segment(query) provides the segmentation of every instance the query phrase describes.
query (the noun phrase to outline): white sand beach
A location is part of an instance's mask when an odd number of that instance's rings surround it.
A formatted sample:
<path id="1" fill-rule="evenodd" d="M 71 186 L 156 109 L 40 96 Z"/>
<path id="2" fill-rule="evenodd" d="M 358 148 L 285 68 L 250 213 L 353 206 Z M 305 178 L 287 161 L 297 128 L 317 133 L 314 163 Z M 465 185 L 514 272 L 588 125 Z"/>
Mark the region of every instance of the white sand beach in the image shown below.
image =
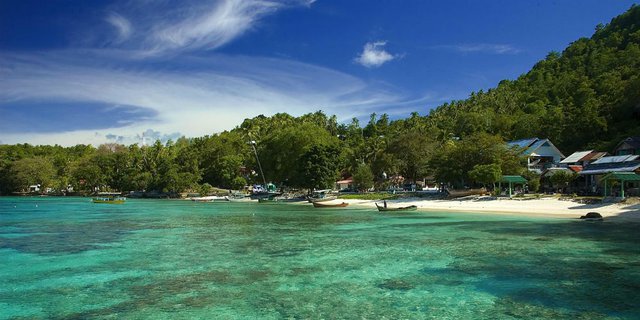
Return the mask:
<path id="1" fill-rule="evenodd" d="M 477 212 L 501 214 L 521 214 L 531 216 L 551 216 L 561 218 L 577 218 L 590 212 L 598 212 L 604 217 L 616 217 L 621 219 L 640 220 L 640 202 L 622 203 L 583 204 L 568 200 L 560 200 L 556 198 L 547 198 L 523 200 L 515 199 L 497 199 L 489 197 L 443 200 L 428 200 L 413 198 L 387 201 L 388 206 L 403 206 L 416 205 L 420 211 L 445 211 L 468 212 Z M 355 206 L 375 207 L 376 202 L 381 204 L 383 201 L 340 199 L 343 201 Z"/>

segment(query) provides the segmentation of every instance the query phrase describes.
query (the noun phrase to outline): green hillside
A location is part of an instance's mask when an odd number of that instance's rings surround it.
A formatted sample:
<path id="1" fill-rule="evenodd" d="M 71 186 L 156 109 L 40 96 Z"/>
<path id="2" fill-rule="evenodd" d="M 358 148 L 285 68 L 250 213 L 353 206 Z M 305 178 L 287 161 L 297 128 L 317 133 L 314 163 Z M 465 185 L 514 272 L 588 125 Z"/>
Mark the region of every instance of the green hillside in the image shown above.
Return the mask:
<path id="1" fill-rule="evenodd" d="M 485 92 L 472 93 L 468 99 L 445 104 L 432 111 L 429 116 L 430 122 L 444 133 L 462 137 L 480 131 L 503 135 L 506 140 L 533 137 L 550 138 L 563 152 L 570 153 L 579 149 L 596 148 L 608 150 L 621 139 L 627 136 L 640 134 L 640 6 L 634 6 L 625 13 L 615 18 L 606 26 L 599 25 L 591 38 L 581 38 L 574 42 L 561 53 L 551 52 L 528 72 L 513 81 L 504 80 L 495 88 Z"/>
<path id="2" fill-rule="evenodd" d="M 263 183 L 256 155 L 261 159 L 265 180 L 293 188 L 332 188 L 337 179 L 352 176 L 363 190 L 373 185 L 379 189 L 429 177 L 456 186 L 491 185 L 501 174 L 521 174 L 527 177 L 530 186 L 536 185 L 537 177 L 526 170 L 518 151 L 504 148 L 504 141 L 530 137 L 549 138 L 567 155 L 577 150 L 594 149 L 611 152 L 615 144 L 625 137 L 640 135 L 640 7 L 634 6 L 605 26 L 598 26 L 592 38 L 577 40 L 561 53 L 553 52 L 516 80 L 504 80 L 497 87 L 486 92 L 472 93 L 468 99 L 443 104 L 424 117 L 415 112 L 408 118 L 391 121 L 388 116 L 372 114 L 368 123 L 362 127 L 357 119 L 339 125 L 335 116 L 329 116 L 320 111 L 296 117 L 284 113 L 247 119 L 233 130 L 197 138 L 182 138 L 164 143 L 157 141 L 150 146 L 107 144 L 97 147 L 81 145 L 65 148 L 58 146 L 0 145 L 0 194 L 30 190 L 29 186 L 40 184 L 42 188 L 87 192 L 110 190 L 126 191 L 139 190 L 170 192 L 197 191 L 204 193 L 213 186 L 236 189 L 252 183 Z"/>

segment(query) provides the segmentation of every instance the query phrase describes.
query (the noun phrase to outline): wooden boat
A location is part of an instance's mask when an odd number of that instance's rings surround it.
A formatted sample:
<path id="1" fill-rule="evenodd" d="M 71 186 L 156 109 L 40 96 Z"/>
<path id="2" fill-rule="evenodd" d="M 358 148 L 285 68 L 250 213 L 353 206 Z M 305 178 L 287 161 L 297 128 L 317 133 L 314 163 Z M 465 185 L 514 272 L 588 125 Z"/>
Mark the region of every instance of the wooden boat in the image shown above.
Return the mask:
<path id="1" fill-rule="evenodd" d="M 377 206 L 378 211 L 390 212 L 401 211 L 413 211 L 417 210 L 417 206 L 415 205 L 408 206 L 402 207 L 387 207 L 381 206 L 376 203 L 376 208 Z"/>
<path id="2" fill-rule="evenodd" d="M 322 190 L 317 190 L 313 191 L 313 193 L 307 197 L 308 202 L 312 203 L 315 202 L 328 201 L 337 199 L 337 196 L 333 196 L 328 194 L 331 192 L 331 189 L 324 189 Z"/>
<path id="3" fill-rule="evenodd" d="M 314 202 L 312 203 L 315 208 L 329 208 L 344 207 L 348 206 L 348 203 L 344 202 L 340 203 L 332 203 L 318 202 Z"/>
<path id="4" fill-rule="evenodd" d="M 318 198 L 310 197 L 306 200 L 311 203 L 318 202 L 324 202 L 334 200 L 338 199 L 337 198 L 337 196 L 326 196 L 322 198 Z"/>
<path id="5" fill-rule="evenodd" d="M 94 197 L 92 200 L 93 203 L 110 204 L 124 204 L 126 200 L 126 198 L 117 196 L 116 197 L 108 196 L 106 197 Z"/>
<path id="6" fill-rule="evenodd" d="M 270 198 L 266 197 L 264 198 L 259 198 L 258 201 L 260 203 L 275 203 L 279 202 L 278 199 L 274 198 Z"/>
<path id="7" fill-rule="evenodd" d="M 481 189 L 474 189 L 454 190 L 450 190 L 448 189 L 444 192 L 446 192 L 448 198 L 455 198 L 468 196 L 475 195 L 483 195 L 487 193 L 487 190 L 483 188 L 479 188 Z"/>
<path id="8" fill-rule="evenodd" d="M 191 200 L 197 202 L 212 202 L 229 201 L 229 197 L 225 196 L 206 196 L 202 197 L 192 197 Z"/>

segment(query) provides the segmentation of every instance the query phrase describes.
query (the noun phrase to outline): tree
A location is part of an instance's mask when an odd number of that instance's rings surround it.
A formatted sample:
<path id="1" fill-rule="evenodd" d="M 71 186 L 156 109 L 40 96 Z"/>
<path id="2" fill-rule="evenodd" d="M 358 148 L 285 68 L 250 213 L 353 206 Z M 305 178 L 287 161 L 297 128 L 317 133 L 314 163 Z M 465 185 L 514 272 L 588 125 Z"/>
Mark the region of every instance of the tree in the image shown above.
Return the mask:
<path id="1" fill-rule="evenodd" d="M 489 165 L 496 164 L 500 169 L 502 174 L 519 174 L 523 167 L 518 150 L 508 148 L 504 141 L 498 136 L 485 133 L 477 133 L 460 140 L 452 140 L 445 142 L 442 146 L 435 154 L 431 162 L 436 177 L 440 182 L 451 183 L 458 187 L 465 186 L 470 179 L 469 174 L 477 165 Z"/>
<path id="2" fill-rule="evenodd" d="M 364 164 L 360 164 L 362 165 L 358 166 L 353 174 L 353 179 L 354 187 L 359 191 L 367 191 L 373 187 L 373 181 L 374 177 L 372 172 L 368 165 Z"/>
<path id="3" fill-rule="evenodd" d="M 55 170 L 52 163 L 49 159 L 42 157 L 35 157 L 31 158 L 26 158 L 15 161 L 10 168 L 10 174 L 12 177 L 14 188 L 21 190 L 26 190 L 31 185 L 41 184 L 41 188 L 50 187 L 55 174 Z"/>
<path id="4" fill-rule="evenodd" d="M 393 155 L 394 158 L 398 160 L 397 164 L 400 174 L 413 182 L 423 178 L 429 173 L 429 163 L 434 153 L 437 146 L 436 142 L 427 135 L 415 129 L 409 131 L 403 132 L 394 137 L 389 144 L 387 152 Z"/>
<path id="5" fill-rule="evenodd" d="M 310 189 L 322 189 L 331 188 L 334 184 L 338 175 L 338 170 L 340 166 L 340 159 L 341 153 L 340 148 L 336 145 L 328 145 L 321 144 L 311 146 L 300 158 L 299 162 L 300 168 L 299 170 L 300 174 L 298 184 L 303 187 Z"/>
<path id="6" fill-rule="evenodd" d="M 550 181 L 554 187 L 559 189 L 564 188 L 566 188 L 571 182 L 577 178 L 577 174 L 568 171 L 562 170 L 561 171 L 557 171 L 552 174 L 549 178 Z"/>
<path id="7" fill-rule="evenodd" d="M 199 192 L 201 196 L 205 196 L 209 195 L 209 194 L 212 190 L 212 186 L 206 182 L 199 187 Z"/>
<path id="8" fill-rule="evenodd" d="M 332 136 L 323 128 L 311 123 L 302 123 L 300 124 L 294 124 L 281 130 L 269 133 L 265 139 L 257 143 L 258 153 L 266 178 L 277 183 L 283 184 L 295 187 L 302 187 L 302 182 L 300 178 L 303 174 L 300 172 L 301 166 L 298 165 L 302 156 L 311 146 L 323 144 L 329 145 L 338 143 L 337 138 Z"/>
<path id="9" fill-rule="evenodd" d="M 477 165 L 469 172 L 469 176 L 472 181 L 483 184 L 484 187 L 489 184 L 495 185 L 496 182 L 500 181 L 502 175 L 502 171 L 499 164 L 493 163 L 494 164 L 482 165 Z"/>
<path id="10" fill-rule="evenodd" d="M 71 171 L 72 183 L 71 183 L 75 190 L 82 191 L 92 191 L 105 185 L 106 185 L 106 176 L 102 173 L 102 169 L 96 163 L 92 161 L 92 158 L 84 158 L 76 160 L 72 165 Z"/>
<path id="11" fill-rule="evenodd" d="M 526 169 L 524 169 L 521 175 L 529 182 L 527 182 L 528 190 L 534 192 L 538 192 L 541 183 L 540 182 L 540 175 L 532 171 Z"/>

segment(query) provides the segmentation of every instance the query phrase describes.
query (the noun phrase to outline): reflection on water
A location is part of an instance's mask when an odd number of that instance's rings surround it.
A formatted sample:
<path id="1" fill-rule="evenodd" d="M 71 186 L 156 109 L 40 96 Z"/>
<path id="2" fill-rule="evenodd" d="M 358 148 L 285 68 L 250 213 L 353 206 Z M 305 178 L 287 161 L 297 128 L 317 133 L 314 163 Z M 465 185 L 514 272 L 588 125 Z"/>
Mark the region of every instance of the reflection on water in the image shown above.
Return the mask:
<path id="1" fill-rule="evenodd" d="M 640 234 L 638 224 L 609 221 L 594 223 L 573 220 L 444 213 L 416 213 L 400 215 L 382 215 L 367 209 L 318 210 L 305 205 L 228 204 L 133 200 L 122 206 L 99 206 L 81 198 L 0 198 L 0 309 L 0 319 L 22 318 L 209 318 L 214 315 L 220 318 L 366 318 L 459 319 L 463 318 L 508 319 L 573 318 L 640 318 L 637 296 L 640 291 Z"/>

